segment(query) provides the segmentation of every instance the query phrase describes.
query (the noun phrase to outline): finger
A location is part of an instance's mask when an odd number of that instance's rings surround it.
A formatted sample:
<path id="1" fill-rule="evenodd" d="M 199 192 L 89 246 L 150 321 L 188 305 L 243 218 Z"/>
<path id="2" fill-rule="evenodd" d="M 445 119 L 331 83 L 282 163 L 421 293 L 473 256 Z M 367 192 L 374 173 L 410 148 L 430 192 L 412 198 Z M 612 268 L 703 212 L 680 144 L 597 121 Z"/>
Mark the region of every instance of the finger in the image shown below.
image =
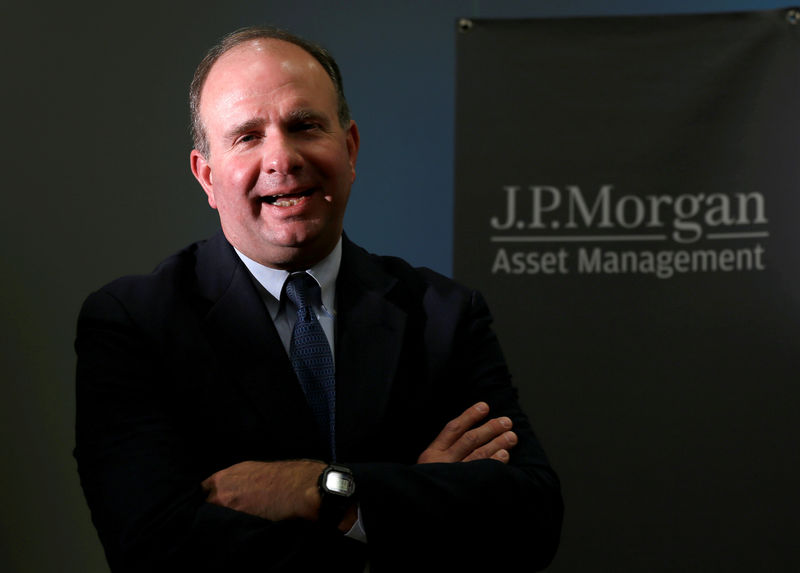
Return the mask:
<path id="1" fill-rule="evenodd" d="M 498 451 L 493 455 L 492 455 L 490 459 L 493 459 L 501 462 L 505 464 L 510 460 L 510 455 L 508 451 L 504 449 Z"/>
<path id="2" fill-rule="evenodd" d="M 492 419 L 485 423 L 465 433 L 450 449 L 459 461 L 463 461 L 474 452 L 481 449 L 503 433 L 511 429 L 512 425 L 512 421 L 507 417 L 500 417 Z"/>
<path id="3" fill-rule="evenodd" d="M 478 422 L 484 418 L 488 414 L 489 410 L 488 404 L 484 402 L 479 402 L 466 410 L 456 418 L 447 423 L 444 428 L 429 446 L 429 449 L 446 450 L 452 446 L 460 439 Z"/>
<path id="4" fill-rule="evenodd" d="M 512 421 L 507 417 L 501 417 L 492 419 L 485 423 L 465 433 L 450 449 L 457 457 L 459 461 L 464 461 L 473 453 L 482 451 L 491 442 L 511 429 L 512 425 Z"/>
<path id="5" fill-rule="evenodd" d="M 512 431 L 505 431 L 487 443 L 468 454 L 464 457 L 463 461 L 469 461 L 492 458 L 501 461 L 508 461 L 510 455 L 508 451 L 518 443 L 518 436 Z"/>

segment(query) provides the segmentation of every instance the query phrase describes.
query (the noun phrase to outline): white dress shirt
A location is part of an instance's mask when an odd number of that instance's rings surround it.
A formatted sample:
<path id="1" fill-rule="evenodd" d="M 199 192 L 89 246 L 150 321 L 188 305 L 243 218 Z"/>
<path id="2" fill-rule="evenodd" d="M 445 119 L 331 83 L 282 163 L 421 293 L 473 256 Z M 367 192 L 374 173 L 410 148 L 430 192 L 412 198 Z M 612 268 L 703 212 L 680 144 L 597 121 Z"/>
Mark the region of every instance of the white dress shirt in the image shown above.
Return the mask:
<path id="1" fill-rule="evenodd" d="M 296 306 L 286 297 L 282 296 L 284 285 L 290 274 L 288 271 L 267 267 L 253 260 L 237 250 L 237 254 L 261 287 L 260 292 L 269 313 L 275 325 L 284 347 L 289 354 L 292 331 L 296 320 Z M 312 305 L 330 345 L 332 354 L 335 358 L 335 321 L 336 313 L 335 306 L 336 282 L 341 261 L 342 244 L 341 237 L 335 248 L 326 258 L 305 271 L 314 278 L 320 287 L 321 301 L 313 301 Z"/>

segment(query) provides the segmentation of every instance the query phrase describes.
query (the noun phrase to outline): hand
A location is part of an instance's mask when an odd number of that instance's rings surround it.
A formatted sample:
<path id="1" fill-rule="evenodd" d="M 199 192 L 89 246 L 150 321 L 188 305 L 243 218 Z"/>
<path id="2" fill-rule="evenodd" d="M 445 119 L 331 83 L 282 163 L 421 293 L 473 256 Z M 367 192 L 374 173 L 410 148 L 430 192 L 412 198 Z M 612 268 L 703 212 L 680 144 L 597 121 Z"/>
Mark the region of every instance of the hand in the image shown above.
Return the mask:
<path id="1" fill-rule="evenodd" d="M 208 492 L 207 501 L 211 503 L 257 516 L 274 521 L 296 518 L 316 520 L 319 512 L 320 498 L 317 483 L 318 478 L 325 466 L 322 462 L 303 460 L 291 461 L 267 462 L 248 461 L 239 463 L 219 471 L 202 482 L 202 488 Z"/>
<path id="2" fill-rule="evenodd" d="M 512 422 L 508 417 L 494 418 L 477 427 L 472 427 L 485 418 L 489 411 L 488 404 L 479 402 L 448 423 L 437 437 L 419 457 L 416 463 L 454 462 L 469 461 L 481 459 L 493 459 L 506 463 L 510 458 L 509 450 L 517 444 L 517 435 L 511 430 Z"/>

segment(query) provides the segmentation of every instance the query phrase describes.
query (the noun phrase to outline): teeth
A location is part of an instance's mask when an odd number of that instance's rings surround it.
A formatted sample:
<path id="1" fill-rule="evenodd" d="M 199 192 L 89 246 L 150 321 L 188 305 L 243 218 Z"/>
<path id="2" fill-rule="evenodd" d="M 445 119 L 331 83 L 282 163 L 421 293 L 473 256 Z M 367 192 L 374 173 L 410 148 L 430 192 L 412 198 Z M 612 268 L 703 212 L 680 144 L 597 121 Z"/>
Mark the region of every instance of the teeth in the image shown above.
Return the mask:
<path id="1" fill-rule="evenodd" d="M 265 196 L 262 200 L 266 203 L 274 206 L 283 207 L 290 207 L 299 204 L 304 198 L 309 197 L 315 192 L 313 188 L 298 193 L 281 195 Z"/>
<path id="2" fill-rule="evenodd" d="M 299 203 L 299 199 L 279 199 L 272 203 L 276 206 L 283 207 L 288 207 L 297 205 Z"/>

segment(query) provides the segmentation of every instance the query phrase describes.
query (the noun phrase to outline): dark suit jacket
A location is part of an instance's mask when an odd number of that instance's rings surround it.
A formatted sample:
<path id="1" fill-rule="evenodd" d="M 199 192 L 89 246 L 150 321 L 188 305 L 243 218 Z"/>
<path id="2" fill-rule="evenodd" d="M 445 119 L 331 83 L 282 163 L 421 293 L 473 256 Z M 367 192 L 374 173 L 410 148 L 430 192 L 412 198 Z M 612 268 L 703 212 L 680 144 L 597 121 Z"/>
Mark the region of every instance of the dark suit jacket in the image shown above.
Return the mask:
<path id="1" fill-rule="evenodd" d="M 491 318 L 482 297 L 427 269 L 414 269 L 400 259 L 372 256 L 345 239 L 337 289 L 336 377 L 337 381 L 337 446 L 340 461 L 354 469 L 367 546 L 310 522 L 272 522 L 207 503 L 199 482 L 213 473 L 243 460 L 324 459 L 325 451 L 285 351 L 251 277 L 222 234 L 193 245 L 165 261 L 151 275 L 122 278 L 87 297 L 78 322 L 76 456 L 83 488 L 111 568 L 116 571 L 232 571 L 241 565 L 261 570 L 307 570 L 360 571 L 367 556 L 373 570 L 425 571 L 437 564 L 476 570 L 482 564 L 524 564 L 527 571 L 546 566 L 558 545 L 562 510 L 558 481 L 519 406 L 500 348 L 490 328 Z M 510 415 L 520 440 L 508 465 L 489 460 L 471 463 L 414 465 L 415 460 L 449 420 L 480 399 L 490 403 L 492 416 Z"/>

